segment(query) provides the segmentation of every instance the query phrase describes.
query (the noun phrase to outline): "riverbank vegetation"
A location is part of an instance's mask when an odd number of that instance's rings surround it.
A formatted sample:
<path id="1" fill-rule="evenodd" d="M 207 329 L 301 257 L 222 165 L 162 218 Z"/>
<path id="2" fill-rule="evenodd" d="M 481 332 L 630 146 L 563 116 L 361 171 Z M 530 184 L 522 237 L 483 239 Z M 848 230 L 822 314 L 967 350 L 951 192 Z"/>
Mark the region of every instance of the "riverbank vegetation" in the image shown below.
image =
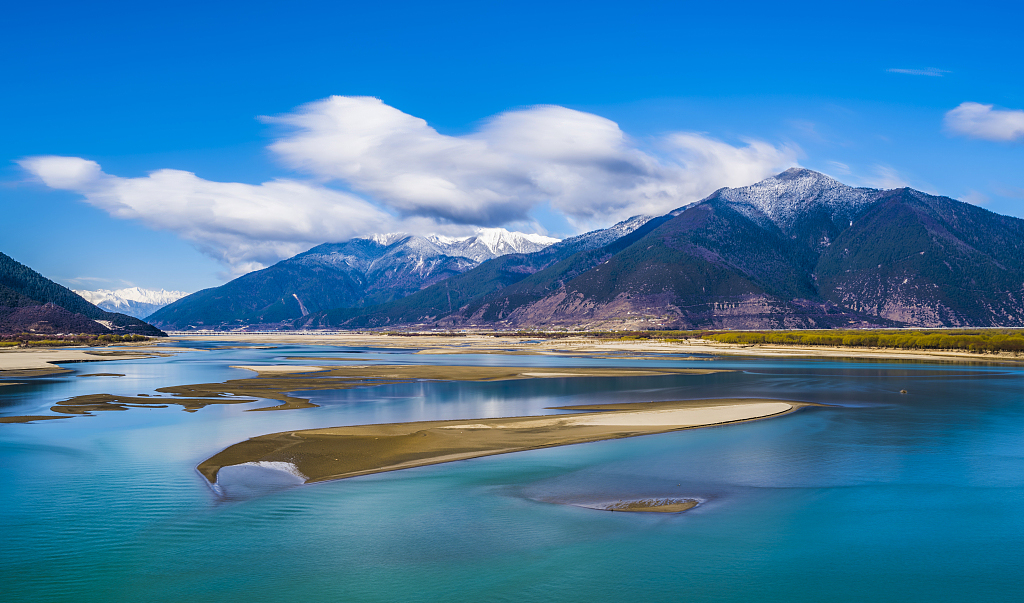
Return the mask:
<path id="1" fill-rule="evenodd" d="M 715 332 L 701 333 L 700 338 L 722 343 L 857 347 L 903 349 L 954 350 L 974 352 L 1006 352 L 1019 353 L 1024 351 L 1024 331 L 1007 329 L 981 329 L 977 330 L 850 330 L 822 331 L 783 331 Z"/>
<path id="2" fill-rule="evenodd" d="M 1001 352 L 1024 353 L 1024 329 L 997 329 L 923 329 L 905 330 L 899 329 L 849 330 L 789 330 L 727 331 L 723 330 L 651 331 L 552 332 L 524 331 L 495 334 L 501 336 L 557 338 L 582 336 L 620 341 L 629 340 L 653 340 L 682 341 L 698 339 L 728 344 L 851 347 L 921 350 L 950 350 L 976 352 Z"/>

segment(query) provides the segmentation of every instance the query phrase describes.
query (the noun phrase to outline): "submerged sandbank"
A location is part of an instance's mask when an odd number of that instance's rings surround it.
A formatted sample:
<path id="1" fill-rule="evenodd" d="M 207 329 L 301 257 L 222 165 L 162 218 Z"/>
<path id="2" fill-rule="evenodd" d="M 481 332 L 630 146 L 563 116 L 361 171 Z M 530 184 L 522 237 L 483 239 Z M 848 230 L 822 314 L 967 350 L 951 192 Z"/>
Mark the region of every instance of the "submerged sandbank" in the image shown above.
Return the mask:
<path id="1" fill-rule="evenodd" d="M 288 365 L 233 366 L 255 372 L 256 376 L 222 382 L 173 386 L 155 389 L 158 395 L 141 394 L 134 396 L 101 393 L 76 396 L 56 403 L 50 410 L 62 414 L 87 415 L 97 411 L 120 411 L 132 408 L 163 408 L 171 405 L 180 406 L 189 413 L 213 404 L 235 404 L 256 402 L 255 398 L 274 400 L 280 403 L 248 410 L 259 411 L 303 409 L 318 407 L 306 398 L 295 396 L 291 392 L 348 389 L 426 380 L 453 381 L 496 381 L 544 378 L 617 377 L 653 376 L 677 374 L 702 375 L 721 371 L 702 369 L 564 368 L 459 366 L 413 365 L 352 365 L 338 366 Z M 6 422 L 27 422 L 34 419 L 11 417 Z"/>
<path id="2" fill-rule="evenodd" d="M 216 483 L 220 469 L 230 466 L 259 463 L 288 463 L 310 483 L 526 450 L 653 434 L 757 419 L 788 413 L 804 403 L 763 399 L 728 399 L 561 407 L 565 410 L 584 411 L 574 414 L 362 425 L 291 431 L 258 436 L 231 446 L 198 465 L 197 469 L 210 483 Z"/>
<path id="3" fill-rule="evenodd" d="M 696 507 L 699 503 L 699 500 L 688 498 L 680 499 L 645 499 L 629 501 L 621 501 L 605 506 L 602 510 L 628 512 L 680 513 Z"/>

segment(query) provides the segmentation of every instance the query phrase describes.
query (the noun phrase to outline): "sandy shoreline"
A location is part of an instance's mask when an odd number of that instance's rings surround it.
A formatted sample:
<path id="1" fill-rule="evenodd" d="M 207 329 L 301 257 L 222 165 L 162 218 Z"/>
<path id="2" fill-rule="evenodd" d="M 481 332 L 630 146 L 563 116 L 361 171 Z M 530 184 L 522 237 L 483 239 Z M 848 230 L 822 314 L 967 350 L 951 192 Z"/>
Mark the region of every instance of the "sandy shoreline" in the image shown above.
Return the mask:
<path id="1" fill-rule="evenodd" d="M 153 345 L 145 346 L 119 347 L 107 349 L 61 348 L 12 348 L 0 350 L 0 378 L 36 377 L 69 373 L 74 370 L 57 366 L 58 363 L 77 363 L 150 358 L 169 355 L 169 349 L 165 348 L 156 349 Z"/>
<path id="2" fill-rule="evenodd" d="M 229 447 L 199 464 L 196 469 L 212 484 L 217 484 L 219 471 L 227 466 L 289 464 L 289 472 L 302 478 L 306 484 L 506 453 L 654 434 L 747 421 L 786 414 L 806 404 L 766 399 L 688 400 L 687 401 L 560 407 L 564 410 L 584 412 L 571 414 L 348 426 L 283 432 L 254 437 Z"/>

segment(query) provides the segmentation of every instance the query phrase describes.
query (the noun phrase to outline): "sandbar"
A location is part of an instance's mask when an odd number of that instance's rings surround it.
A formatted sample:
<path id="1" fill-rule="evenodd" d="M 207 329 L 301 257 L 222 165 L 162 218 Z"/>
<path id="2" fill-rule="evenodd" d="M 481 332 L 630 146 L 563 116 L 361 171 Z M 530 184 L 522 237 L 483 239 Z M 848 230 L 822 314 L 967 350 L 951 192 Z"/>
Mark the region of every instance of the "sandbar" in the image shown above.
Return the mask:
<path id="1" fill-rule="evenodd" d="M 613 511 L 634 512 L 675 513 L 680 513 L 696 507 L 700 502 L 695 499 L 682 498 L 684 499 L 646 499 L 631 501 L 621 501 L 604 507 L 603 510 Z"/>
<path id="2" fill-rule="evenodd" d="M 89 415 L 97 411 L 122 411 L 131 408 L 162 408 L 172 405 L 180 406 L 190 413 L 209 405 L 251 403 L 257 398 L 273 400 L 278 403 L 246 410 L 251 411 L 272 411 L 314 408 L 319 406 L 291 392 L 350 389 L 426 380 L 453 381 L 496 381 L 543 378 L 612 377 L 632 377 L 680 374 L 701 375 L 723 371 L 710 369 L 562 368 L 411 365 L 351 365 L 337 366 L 287 365 L 232 366 L 254 372 L 256 376 L 216 383 L 189 384 L 157 388 L 157 396 L 132 396 L 101 393 L 76 396 L 56 403 L 50 410 L 63 414 Z M 7 422 L 26 422 L 12 416 Z"/>
<path id="3" fill-rule="evenodd" d="M 19 416 L 0 416 L 0 423 L 31 423 L 37 421 L 68 418 L 66 416 L 54 415 L 23 415 Z"/>
<path id="4" fill-rule="evenodd" d="M 289 463 L 293 474 L 304 477 L 305 484 L 527 450 L 646 435 L 753 420 L 788 413 L 805 404 L 798 402 L 763 399 L 728 399 L 561 407 L 566 410 L 583 412 L 568 414 L 346 426 L 282 432 L 254 437 L 231 446 L 199 464 L 196 469 L 212 484 L 216 484 L 219 470 L 234 465 L 268 463 Z"/>
<path id="5" fill-rule="evenodd" d="M 38 377 L 70 373 L 71 369 L 55 366 L 56 363 L 73 363 L 150 358 L 169 354 L 152 350 L 92 350 L 77 348 L 56 348 L 50 349 L 28 348 L 0 349 L 0 377 Z"/>

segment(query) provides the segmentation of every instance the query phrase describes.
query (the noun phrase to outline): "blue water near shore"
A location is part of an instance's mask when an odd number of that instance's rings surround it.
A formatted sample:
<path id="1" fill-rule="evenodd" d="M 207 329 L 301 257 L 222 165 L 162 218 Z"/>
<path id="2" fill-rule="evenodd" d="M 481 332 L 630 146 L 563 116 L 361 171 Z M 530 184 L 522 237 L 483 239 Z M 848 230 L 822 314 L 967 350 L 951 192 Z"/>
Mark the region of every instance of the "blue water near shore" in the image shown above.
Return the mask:
<path id="1" fill-rule="evenodd" d="M 8 602 L 75 601 L 215 602 L 300 601 L 841 601 L 1013 601 L 1024 589 L 1024 369 L 1015 366 L 814 360 L 726 359 L 675 361 L 601 360 L 522 356 L 425 356 L 396 351 L 284 346 L 260 350 L 208 347 L 166 358 L 67 366 L 79 372 L 125 373 L 123 378 L 61 376 L 0 387 L 0 415 L 41 414 L 58 400 L 85 393 L 140 394 L 168 385 L 217 381 L 251 375 L 230 365 L 289 362 L 284 356 L 337 356 L 351 362 L 565 366 L 662 366 L 733 369 L 729 373 L 629 378 L 581 378 L 478 383 L 423 382 L 308 394 L 321 408 L 278 412 L 244 412 L 261 404 L 211 406 L 189 414 L 179 408 L 135 409 L 33 424 L 0 424 L 0 599 Z M 551 413 L 550 405 L 705 398 L 765 397 L 831 404 L 757 422 L 496 456 L 308 486 L 288 487 L 288 479 L 252 479 L 235 499 L 220 499 L 194 470 L 195 464 L 232 443 L 263 433 L 328 425 Z M 613 513 L 585 508 L 586 504 L 659 496 L 700 498 L 705 503 L 679 516 Z"/>

